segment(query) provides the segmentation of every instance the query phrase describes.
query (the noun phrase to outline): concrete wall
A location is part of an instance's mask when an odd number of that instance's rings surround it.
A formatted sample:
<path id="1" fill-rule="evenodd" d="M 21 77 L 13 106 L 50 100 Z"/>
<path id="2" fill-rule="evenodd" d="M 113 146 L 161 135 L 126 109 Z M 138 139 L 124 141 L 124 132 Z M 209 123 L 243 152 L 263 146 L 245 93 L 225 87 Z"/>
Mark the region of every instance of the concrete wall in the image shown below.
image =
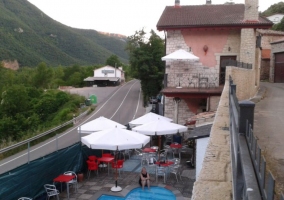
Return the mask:
<path id="1" fill-rule="evenodd" d="M 248 99 L 256 94 L 257 88 L 254 84 L 254 81 L 250 79 L 251 74 L 255 72 L 251 70 L 233 67 L 227 67 L 226 76 L 226 82 L 223 90 L 210 134 L 210 136 L 204 159 L 200 173 L 195 183 L 194 183 L 192 200 L 221 200 L 219 199 L 228 200 L 232 200 L 232 173 L 231 168 L 230 145 L 230 134 L 228 128 L 230 123 L 229 120 L 229 87 L 228 78 L 230 74 L 237 86 L 237 96 L 239 100 Z"/>
<path id="2" fill-rule="evenodd" d="M 220 99 L 220 96 L 211 96 L 210 99 L 209 103 L 209 107 L 208 111 L 216 111 L 217 110 Z"/>
<path id="3" fill-rule="evenodd" d="M 222 129 L 229 126 L 229 107 L 228 96 L 229 92 L 228 81 L 226 81 L 224 89 L 220 99 L 219 105 L 215 117 L 211 131 L 209 141 L 200 173 L 194 185 L 193 190 L 192 200 L 230 200 L 232 196 L 232 177 L 231 168 L 230 145 L 230 135 L 228 130 Z"/>

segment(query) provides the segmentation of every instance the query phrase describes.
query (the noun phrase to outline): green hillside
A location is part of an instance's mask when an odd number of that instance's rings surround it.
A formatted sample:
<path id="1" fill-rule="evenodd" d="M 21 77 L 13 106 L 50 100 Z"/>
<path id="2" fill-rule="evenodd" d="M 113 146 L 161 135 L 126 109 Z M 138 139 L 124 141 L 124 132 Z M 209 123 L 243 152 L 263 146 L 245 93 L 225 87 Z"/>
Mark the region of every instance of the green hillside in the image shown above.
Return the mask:
<path id="1" fill-rule="evenodd" d="M 44 62 L 49 65 L 56 66 L 60 65 L 67 66 L 75 64 L 84 65 L 103 64 L 107 58 L 113 54 L 117 55 L 122 62 L 126 63 L 128 59 L 128 55 L 124 50 L 126 42 L 119 38 L 103 35 L 93 30 L 87 30 L 75 29 L 64 25 L 52 19 L 26 0 L 0 0 L 0 60 L 18 60 L 20 66 L 36 66 L 39 62 Z"/>

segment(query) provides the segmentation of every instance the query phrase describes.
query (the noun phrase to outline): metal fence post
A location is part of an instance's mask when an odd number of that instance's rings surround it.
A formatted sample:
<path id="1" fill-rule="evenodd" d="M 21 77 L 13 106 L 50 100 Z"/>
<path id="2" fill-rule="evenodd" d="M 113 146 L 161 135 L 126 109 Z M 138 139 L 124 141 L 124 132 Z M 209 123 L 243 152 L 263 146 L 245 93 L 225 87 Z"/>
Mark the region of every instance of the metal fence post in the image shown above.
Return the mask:
<path id="1" fill-rule="evenodd" d="M 28 163 L 30 163 L 30 142 L 28 142 Z"/>
<path id="2" fill-rule="evenodd" d="M 251 101 L 245 100 L 239 102 L 240 111 L 239 122 L 239 133 L 241 133 L 245 134 L 246 132 L 246 128 L 247 120 L 249 125 L 250 123 L 252 127 L 250 128 L 253 128 L 254 117 L 254 113 L 255 103 Z"/>

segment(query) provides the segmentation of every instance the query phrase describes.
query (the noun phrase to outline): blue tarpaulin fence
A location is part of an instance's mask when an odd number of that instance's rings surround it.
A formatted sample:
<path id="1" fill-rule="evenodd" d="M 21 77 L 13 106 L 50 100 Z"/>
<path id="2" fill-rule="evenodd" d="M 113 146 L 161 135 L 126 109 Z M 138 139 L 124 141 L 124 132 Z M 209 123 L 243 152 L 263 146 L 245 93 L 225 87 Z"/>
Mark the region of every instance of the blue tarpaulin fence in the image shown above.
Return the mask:
<path id="1" fill-rule="evenodd" d="M 24 196 L 29 197 L 35 200 L 40 200 L 46 198 L 46 194 L 44 188 L 44 184 L 52 184 L 54 178 L 63 173 L 67 171 L 73 171 L 77 173 L 78 171 L 87 172 L 87 166 L 86 161 L 88 156 L 91 155 L 101 156 L 102 150 L 94 150 L 87 147 L 81 145 L 81 141 L 75 144 L 66 148 L 62 149 L 30 162 L 0 175 L 0 200 L 14 200 Z"/>

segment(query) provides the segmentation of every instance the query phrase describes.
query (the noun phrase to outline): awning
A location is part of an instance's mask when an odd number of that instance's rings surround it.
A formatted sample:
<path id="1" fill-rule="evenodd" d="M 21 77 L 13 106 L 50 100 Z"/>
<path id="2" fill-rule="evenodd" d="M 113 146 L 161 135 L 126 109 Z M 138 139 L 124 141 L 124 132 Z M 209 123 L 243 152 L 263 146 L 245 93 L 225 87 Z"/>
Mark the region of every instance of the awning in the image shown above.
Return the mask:
<path id="1" fill-rule="evenodd" d="M 209 137 L 210 135 L 212 124 L 208 124 L 210 125 L 199 126 L 201 127 L 196 127 L 192 130 L 188 136 L 188 139 L 198 139 L 206 137 Z"/>
<path id="2" fill-rule="evenodd" d="M 121 79 L 118 77 L 89 77 L 83 80 L 86 81 L 92 81 L 99 80 L 114 81 L 118 81 Z"/>

